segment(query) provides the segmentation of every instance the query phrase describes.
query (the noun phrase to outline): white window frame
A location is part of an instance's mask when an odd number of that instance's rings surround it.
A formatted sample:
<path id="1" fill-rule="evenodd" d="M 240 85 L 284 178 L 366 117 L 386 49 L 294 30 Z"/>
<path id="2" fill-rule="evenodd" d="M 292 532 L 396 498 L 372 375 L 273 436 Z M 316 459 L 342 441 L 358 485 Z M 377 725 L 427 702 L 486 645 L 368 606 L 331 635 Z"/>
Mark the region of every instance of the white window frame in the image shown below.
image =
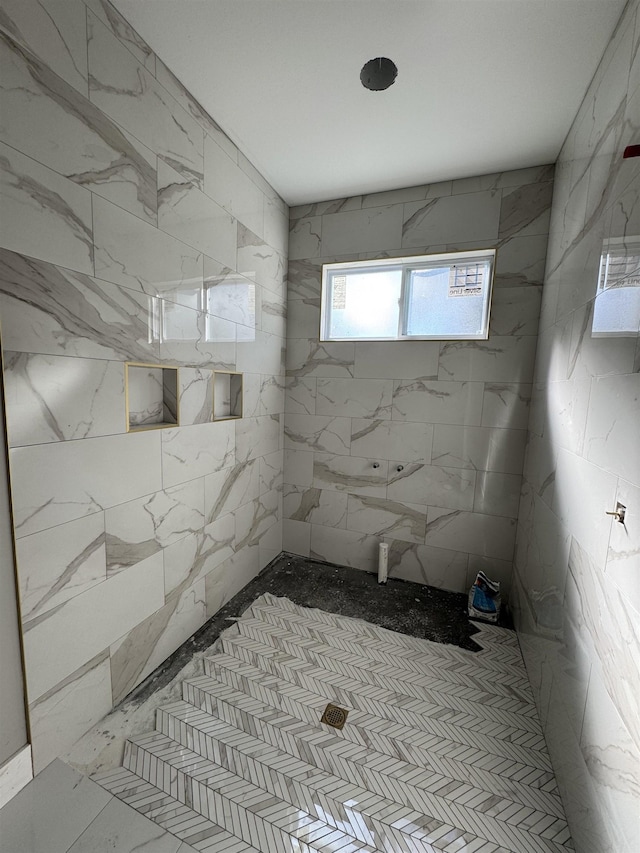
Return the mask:
<path id="1" fill-rule="evenodd" d="M 489 336 L 489 322 L 495 265 L 496 249 L 482 249 L 478 250 L 384 259 L 323 264 L 322 271 L 320 331 L 320 341 L 327 342 L 405 341 L 422 340 L 487 340 Z M 488 284 L 484 297 L 482 320 L 482 334 L 421 335 L 408 335 L 406 331 L 408 321 L 410 273 L 414 271 L 463 263 L 467 264 L 475 261 L 489 262 Z M 372 270 L 376 269 L 401 270 L 402 276 L 398 329 L 395 337 L 329 337 L 329 329 L 331 309 L 329 304 L 331 294 L 330 279 L 341 272 L 350 272 Z"/>

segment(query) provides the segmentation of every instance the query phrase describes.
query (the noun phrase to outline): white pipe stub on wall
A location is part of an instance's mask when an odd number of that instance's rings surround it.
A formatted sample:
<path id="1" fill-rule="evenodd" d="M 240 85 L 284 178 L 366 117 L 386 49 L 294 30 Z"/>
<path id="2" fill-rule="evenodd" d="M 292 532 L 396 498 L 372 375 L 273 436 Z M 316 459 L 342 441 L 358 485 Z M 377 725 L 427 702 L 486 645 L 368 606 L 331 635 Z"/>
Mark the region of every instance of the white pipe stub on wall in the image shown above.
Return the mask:
<path id="1" fill-rule="evenodd" d="M 379 546 L 378 573 L 378 583 L 386 583 L 388 572 L 388 561 L 389 543 L 380 543 Z"/>

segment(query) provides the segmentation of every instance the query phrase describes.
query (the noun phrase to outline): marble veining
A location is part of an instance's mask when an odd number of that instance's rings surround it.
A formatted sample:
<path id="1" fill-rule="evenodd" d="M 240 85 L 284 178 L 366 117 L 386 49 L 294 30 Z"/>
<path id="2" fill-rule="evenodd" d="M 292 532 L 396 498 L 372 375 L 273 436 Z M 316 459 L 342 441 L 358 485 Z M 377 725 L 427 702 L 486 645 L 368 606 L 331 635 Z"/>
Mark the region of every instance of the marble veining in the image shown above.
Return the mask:
<path id="1" fill-rule="evenodd" d="M 5 320 L 3 327 L 3 346 L 10 351 L 128 360 L 133 359 L 141 361 L 157 360 L 158 348 L 151 334 L 151 303 L 147 296 L 70 270 L 0 249 L 0 302 Z"/>
<path id="2" fill-rule="evenodd" d="M 3 79 L 0 95 L 1 115 L 5 118 L 0 124 L 0 137 L 8 144 L 21 149 L 35 159 L 81 186 L 85 187 L 151 222 L 156 221 L 156 159 L 153 153 L 111 121 L 72 86 L 62 80 L 40 59 L 4 34 L 0 34 L 0 45 Z M 43 111 L 47 116 L 45 131 L 34 132 L 42 118 Z"/>

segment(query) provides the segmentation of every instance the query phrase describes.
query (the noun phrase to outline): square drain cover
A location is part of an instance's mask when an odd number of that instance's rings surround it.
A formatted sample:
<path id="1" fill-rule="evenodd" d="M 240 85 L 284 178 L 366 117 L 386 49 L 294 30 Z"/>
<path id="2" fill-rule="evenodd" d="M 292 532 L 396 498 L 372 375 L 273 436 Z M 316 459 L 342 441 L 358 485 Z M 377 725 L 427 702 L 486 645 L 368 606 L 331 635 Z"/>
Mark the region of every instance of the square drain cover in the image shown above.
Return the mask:
<path id="1" fill-rule="evenodd" d="M 321 719 L 321 723 L 324 723 L 337 729 L 342 729 L 346 722 L 348 711 L 336 705 L 329 703 L 326 707 Z"/>

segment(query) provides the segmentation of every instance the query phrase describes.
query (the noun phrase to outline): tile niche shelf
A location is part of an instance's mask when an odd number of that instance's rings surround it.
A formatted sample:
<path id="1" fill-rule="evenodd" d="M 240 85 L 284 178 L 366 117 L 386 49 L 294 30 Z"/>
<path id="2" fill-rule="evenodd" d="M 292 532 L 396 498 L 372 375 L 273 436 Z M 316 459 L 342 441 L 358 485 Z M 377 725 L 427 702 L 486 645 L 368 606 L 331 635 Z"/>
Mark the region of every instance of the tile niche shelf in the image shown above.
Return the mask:
<path id="1" fill-rule="evenodd" d="M 149 364 L 129 362 L 125 366 L 125 399 L 127 432 L 174 427 L 179 424 L 178 381 L 178 368 Z"/>
<path id="2" fill-rule="evenodd" d="M 243 417 L 243 374 L 229 371 L 214 371 L 213 410 L 213 417 L 214 421 L 234 419 L 239 419 Z"/>

